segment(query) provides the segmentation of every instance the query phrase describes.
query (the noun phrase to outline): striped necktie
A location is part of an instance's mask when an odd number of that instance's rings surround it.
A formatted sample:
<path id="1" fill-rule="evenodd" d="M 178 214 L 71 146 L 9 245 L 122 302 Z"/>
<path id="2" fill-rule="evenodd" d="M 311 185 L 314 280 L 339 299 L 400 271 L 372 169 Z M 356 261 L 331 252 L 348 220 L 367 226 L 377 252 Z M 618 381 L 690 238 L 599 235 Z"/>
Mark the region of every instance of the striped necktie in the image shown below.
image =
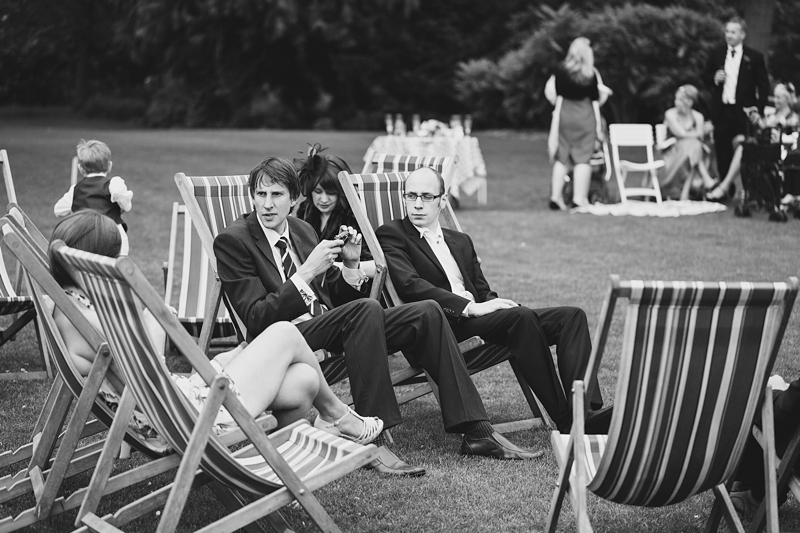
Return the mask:
<path id="1" fill-rule="evenodd" d="M 284 273 L 287 280 L 296 272 L 296 268 L 289 252 L 288 242 L 286 238 L 282 236 L 276 243 L 275 246 L 279 249 L 281 256 L 281 260 Z M 323 313 L 323 308 L 319 301 L 315 299 L 309 305 L 309 311 L 312 316 L 317 316 Z"/>
<path id="2" fill-rule="evenodd" d="M 280 238 L 275 245 L 280 251 L 283 270 L 287 281 L 296 271 L 296 269 L 289 252 L 288 242 L 285 237 L 280 237 Z"/>

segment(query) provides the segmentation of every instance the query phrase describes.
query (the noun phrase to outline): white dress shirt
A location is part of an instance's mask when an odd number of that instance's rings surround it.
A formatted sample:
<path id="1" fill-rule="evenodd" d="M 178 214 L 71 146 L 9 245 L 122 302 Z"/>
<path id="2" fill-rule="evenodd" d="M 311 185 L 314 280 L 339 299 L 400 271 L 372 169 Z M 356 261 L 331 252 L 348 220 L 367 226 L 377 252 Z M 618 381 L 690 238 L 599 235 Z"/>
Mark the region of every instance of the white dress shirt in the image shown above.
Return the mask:
<path id="1" fill-rule="evenodd" d="M 287 240 L 290 257 L 296 268 L 302 264 L 291 243 L 289 232 L 289 224 L 286 223 L 284 232 L 280 234 L 273 230 L 264 226 L 259 216 L 258 222 L 270 244 L 274 259 L 281 277 L 282 281 L 286 281 L 282 260 L 281 251 L 275 244 L 283 237 Z M 318 299 L 312 288 L 295 272 L 289 279 L 295 286 L 302 297 L 307 307 L 311 308 L 311 304 Z M 358 290 L 367 278 L 366 274 L 360 269 L 353 269 L 342 267 L 342 275 L 347 283 Z M 313 318 L 310 311 L 292 320 L 292 324 L 296 324 Z M 328 309 L 320 302 L 324 311 Z"/>
<path id="2" fill-rule="evenodd" d="M 131 210 L 133 192 L 128 190 L 124 181 L 121 177 L 115 176 L 109 181 L 108 188 L 110 196 L 110 200 L 118 204 L 122 212 L 127 212 Z M 58 217 L 64 217 L 72 213 L 72 206 L 75 186 L 73 185 L 54 206 L 54 214 Z M 106 175 L 106 173 L 93 173 L 85 175 L 86 178 Z"/>
<path id="3" fill-rule="evenodd" d="M 725 58 L 724 69 L 726 76 L 723 87 L 722 98 L 724 104 L 736 104 L 736 91 L 741 63 L 743 56 L 743 46 L 741 43 L 735 47 L 728 47 Z M 733 55 L 730 53 L 733 49 Z"/>
<path id="4" fill-rule="evenodd" d="M 433 229 L 415 227 L 420 233 L 420 237 L 426 239 L 444 270 L 447 278 L 451 286 L 451 292 L 471 301 L 464 309 L 461 315 L 466 316 L 470 304 L 476 302 L 473 294 L 465 288 L 463 277 L 450 249 L 444 240 L 442 230 L 438 221 Z"/>

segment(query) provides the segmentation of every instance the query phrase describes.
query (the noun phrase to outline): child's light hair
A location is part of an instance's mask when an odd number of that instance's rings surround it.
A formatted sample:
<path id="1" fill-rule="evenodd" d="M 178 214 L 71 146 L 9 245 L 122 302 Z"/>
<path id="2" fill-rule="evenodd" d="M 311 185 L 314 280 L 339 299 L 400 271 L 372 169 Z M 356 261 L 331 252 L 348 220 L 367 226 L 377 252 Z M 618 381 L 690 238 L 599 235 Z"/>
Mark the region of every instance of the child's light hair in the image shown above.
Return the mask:
<path id="1" fill-rule="evenodd" d="M 103 172 L 108 172 L 111 153 L 109 148 L 103 141 L 93 140 L 86 141 L 82 139 L 77 146 L 77 155 L 80 167 L 84 174 Z"/>

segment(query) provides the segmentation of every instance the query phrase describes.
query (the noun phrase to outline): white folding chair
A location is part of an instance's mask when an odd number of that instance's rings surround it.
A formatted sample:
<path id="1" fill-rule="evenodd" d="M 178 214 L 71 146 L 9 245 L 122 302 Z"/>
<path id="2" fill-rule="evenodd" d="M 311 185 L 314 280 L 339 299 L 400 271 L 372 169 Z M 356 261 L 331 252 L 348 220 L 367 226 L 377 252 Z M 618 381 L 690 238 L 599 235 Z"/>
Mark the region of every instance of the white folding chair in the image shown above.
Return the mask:
<path id="1" fill-rule="evenodd" d="M 627 202 L 630 196 L 645 197 L 654 197 L 657 203 L 661 203 L 661 193 L 657 177 L 657 170 L 665 165 L 664 160 L 655 160 L 653 151 L 654 141 L 652 125 L 647 124 L 612 124 L 609 128 L 609 135 L 612 151 L 614 169 L 622 202 Z M 636 162 L 620 159 L 620 147 L 637 148 L 642 148 L 647 160 L 643 162 Z M 628 187 L 625 183 L 629 172 L 642 173 L 641 183 L 639 187 Z M 647 180 L 651 183 L 653 187 L 647 187 Z"/>

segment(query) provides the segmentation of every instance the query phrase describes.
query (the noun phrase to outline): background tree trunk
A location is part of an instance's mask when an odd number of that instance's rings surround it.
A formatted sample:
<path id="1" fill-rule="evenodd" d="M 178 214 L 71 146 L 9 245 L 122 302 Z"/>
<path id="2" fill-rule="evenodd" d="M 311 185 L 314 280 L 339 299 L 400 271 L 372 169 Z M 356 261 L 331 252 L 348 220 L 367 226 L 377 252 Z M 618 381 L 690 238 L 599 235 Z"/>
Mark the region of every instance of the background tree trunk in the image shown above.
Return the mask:
<path id="1" fill-rule="evenodd" d="M 746 39 L 748 46 L 754 48 L 762 53 L 767 61 L 769 51 L 776 0 L 746 0 L 744 7 L 744 15 L 747 25 L 747 34 Z"/>

